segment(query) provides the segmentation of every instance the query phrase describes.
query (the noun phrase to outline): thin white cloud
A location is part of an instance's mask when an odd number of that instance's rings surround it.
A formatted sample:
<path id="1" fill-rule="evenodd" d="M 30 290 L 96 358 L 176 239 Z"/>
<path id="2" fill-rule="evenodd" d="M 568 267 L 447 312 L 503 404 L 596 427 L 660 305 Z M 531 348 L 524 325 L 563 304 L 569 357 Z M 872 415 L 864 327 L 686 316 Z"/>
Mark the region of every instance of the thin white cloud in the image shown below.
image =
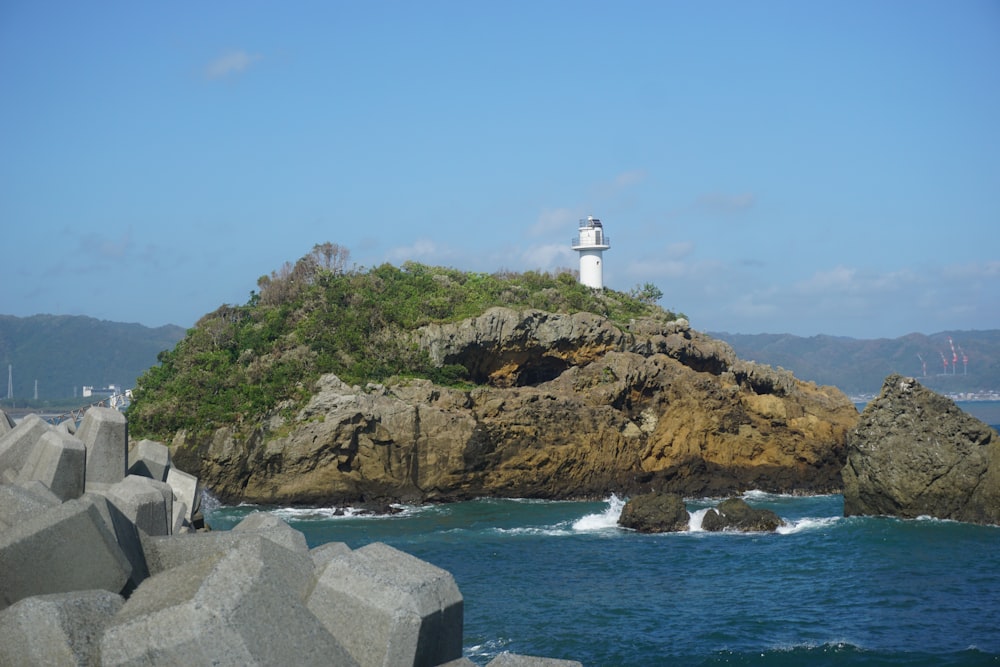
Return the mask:
<path id="1" fill-rule="evenodd" d="M 522 265 L 530 269 L 539 269 L 547 271 L 553 270 L 558 267 L 576 267 L 578 263 L 578 257 L 568 244 L 559 244 L 554 243 L 532 246 L 525 250 L 521 255 Z"/>
<path id="2" fill-rule="evenodd" d="M 204 69 L 204 74 L 206 79 L 213 80 L 219 79 L 240 73 L 244 71 L 256 62 L 261 60 L 263 56 L 256 54 L 251 54 L 242 50 L 233 50 L 225 53 L 209 63 Z"/>
<path id="3" fill-rule="evenodd" d="M 666 256 L 671 259 L 678 260 L 688 256 L 694 251 L 695 246 L 694 242 L 686 241 L 668 244 L 666 251 Z"/>
<path id="4" fill-rule="evenodd" d="M 699 196 L 696 202 L 696 208 L 710 213 L 721 214 L 730 214 L 742 212 L 754 207 L 756 203 L 756 196 L 751 193 L 731 194 L 714 192 L 716 193 L 707 193 Z"/>
<path id="5" fill-rule="evenodd" d="M 391 262 L 400 263 L 408 261 L 426 262 L 443 257 L 446 253 L 432 241 L 428 239 L 418 239 L 413 244 L 406 246 L 398 246 L 390 249 L 386 254 Z"/>
<path id="6" fill-rule="evenodd" d="M 622 172 L 613 177 L 610 182 L 602 182 L 592 185 L 591 190 L 596 198 L 601 200 L 613 198 L 631 189 L 645 180 L 647 175 L 645 169 L 634 169 Z"/>
<path id="7" fill-rule="evenodd" d="M 535 223 L 528 232 L 532 237 L 542 236 L 551 233 L 563 231 L 568 235 L 572 233 L 574 223 L 584 216 L 577 211 L 567 208 L 558 208 L 554 209 L 543 209 Z"/>
<path id="8" fill-rule="evenodd" d="M 614 186 L 619 190 L 626 189 L 643 181 L 646 177 L 646 171 L 642 169 L 636 169 L 624 172 L 616 176 L 614 180 Z"/>

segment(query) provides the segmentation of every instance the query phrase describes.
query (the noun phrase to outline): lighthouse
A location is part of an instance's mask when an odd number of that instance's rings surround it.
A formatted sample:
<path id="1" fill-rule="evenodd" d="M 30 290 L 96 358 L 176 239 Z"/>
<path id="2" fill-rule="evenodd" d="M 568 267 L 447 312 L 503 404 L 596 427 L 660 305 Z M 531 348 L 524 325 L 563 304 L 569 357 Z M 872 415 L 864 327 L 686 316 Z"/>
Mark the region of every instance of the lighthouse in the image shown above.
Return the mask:
<path id="1" fill-rule="evenodd" d="M 580 220 L 578 234 L 573 240 L 572 249 L 579 252 L 580 258 L 579 279 L 581 284 L 597 289 L 603 289 L 603 271 L 602 252 L 610 248 L 610 238 L 604 234 L 602 221 L 589 215 L 585 220 Z"/>

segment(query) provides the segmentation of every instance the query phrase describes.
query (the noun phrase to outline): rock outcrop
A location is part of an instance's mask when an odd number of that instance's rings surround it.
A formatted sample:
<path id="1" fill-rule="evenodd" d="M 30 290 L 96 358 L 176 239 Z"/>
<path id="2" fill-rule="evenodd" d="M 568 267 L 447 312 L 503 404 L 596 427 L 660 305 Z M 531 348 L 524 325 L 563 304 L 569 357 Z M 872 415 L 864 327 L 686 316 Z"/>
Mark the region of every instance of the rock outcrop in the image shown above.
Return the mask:
<path id="1" fill-rule="evenodd" d="M 1000 524 L 1000 436 L 991 428 L 959 409 L 951 400 L 924 387 L 912 378 L 893 375 L 885 379 L 880 395 L 865 408 L 856 427 L 849 433 L 847 461 L 843 471 L 845 515 L 887 515 L 909 518 L 924 516 L 987 524 Z"/>
<path id="2" fill-rule="evenodd" d="M 769 510 L 753 508 L 743 500 L 739 498 L 730 498 L 720 503 L 717 507 L 706 512 L 703 517 L 701 526 L 703 530 L 713 532 L 728 530 L 747 532 L 773 532 L 786 523 L 775 513 Z"/>
<path id="3" fill-rule="evenodd" d="M 223 501 L 329 503 L 460 500 L 484 495 L 558 498 L 593 498 L 613 492 L 634 494 L 655 489 L 690 495 L 727 495 L 753 487 L 776 492 L 839 490 L 847 430 L 856 425 L 857 409 L 839 390 L 798 381 L 789 372 L 739 360 L 729 346 L 695 331 L 684 321 L 639 320 L 623 329 L 590 312 L 567 315 L 495 308 L 476 318 L 453 324 L 428 326 L 416 332 L 413 340 L 439 364 L 463 364 L 477 385 L 468 389 L 445 388 L 420 379 L 354 388 L 329 375 L 320 379 L 308 404 L 290 419 L 279 410 L 249 435 L 227 426 L 203 437 L 179 432 L 170 444 L 174 459 L 196 473 Z"/>
<path id="4" fill-rule="evenodd" d="M 686 531 L 689 527 L 690 515 L 681 496 L 677 494 L 655 493 L 642 494 L 629 499 L 623 507 L 622 512 L 618 520 L 620 526 L 643 533 L 653 533 Z"/>

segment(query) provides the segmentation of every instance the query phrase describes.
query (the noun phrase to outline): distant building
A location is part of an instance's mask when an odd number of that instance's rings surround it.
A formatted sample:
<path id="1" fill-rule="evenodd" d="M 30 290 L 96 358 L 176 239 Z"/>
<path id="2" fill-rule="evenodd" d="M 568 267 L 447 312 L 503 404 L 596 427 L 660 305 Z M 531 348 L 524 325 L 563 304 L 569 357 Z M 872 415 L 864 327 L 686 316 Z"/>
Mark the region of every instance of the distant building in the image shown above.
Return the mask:
<path id="1" fill-rule="evenodd" d="M 580 253 L 579 280 L 581 284 L 597 289 L 603 289 L 603 267 L 602 252 L 610 248 L 610 238 L 605 236 L 602 223 L 599 219 L 589 216 L 584 220 L 580 220 L 578 236 L 573 239 L 572 249 Z"/>
<path id="2" fill-rule="evenodd" d="M 100 388 L 96 388 L 92 386 L 82 386 L 82 397 L 88 397 L 96 396 L 101 397 L 109 397 L 113 395 L 121 393 L 121 389 L 116 385 L 112 384 L 107 387 Z"/>

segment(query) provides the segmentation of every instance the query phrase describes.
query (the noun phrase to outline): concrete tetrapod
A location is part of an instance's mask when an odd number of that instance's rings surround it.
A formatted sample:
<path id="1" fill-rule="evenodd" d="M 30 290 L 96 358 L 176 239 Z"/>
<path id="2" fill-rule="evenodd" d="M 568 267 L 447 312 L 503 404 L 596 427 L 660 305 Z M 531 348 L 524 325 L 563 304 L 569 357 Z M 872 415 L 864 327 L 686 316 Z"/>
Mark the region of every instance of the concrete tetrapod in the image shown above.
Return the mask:
<path id="1" fill-rule="evenodd" d="M 363 667 L 392 667 L 397 665 L 434 666 L 462 657 L 463 599 L 450 573 L 382 543 L 374 543 L 328 561 L 319 574 L 315 587 L 307 602 L 309 608 L 340 641 Z"/>
<path id="2" fill-rule="evenodd" d="M 226 552 L 214 554 L 183 567 L 169 569 L 147 579 L 132 595 L 105 630 L 100 646 L 103 665 L 187 664 L 192 665 L 354 665 L 358 664 L 306 607 L 302 597 L 312 584 L 313 574 L 309 553 L 296 553 L 258 534 L 247 534 Z"/>

